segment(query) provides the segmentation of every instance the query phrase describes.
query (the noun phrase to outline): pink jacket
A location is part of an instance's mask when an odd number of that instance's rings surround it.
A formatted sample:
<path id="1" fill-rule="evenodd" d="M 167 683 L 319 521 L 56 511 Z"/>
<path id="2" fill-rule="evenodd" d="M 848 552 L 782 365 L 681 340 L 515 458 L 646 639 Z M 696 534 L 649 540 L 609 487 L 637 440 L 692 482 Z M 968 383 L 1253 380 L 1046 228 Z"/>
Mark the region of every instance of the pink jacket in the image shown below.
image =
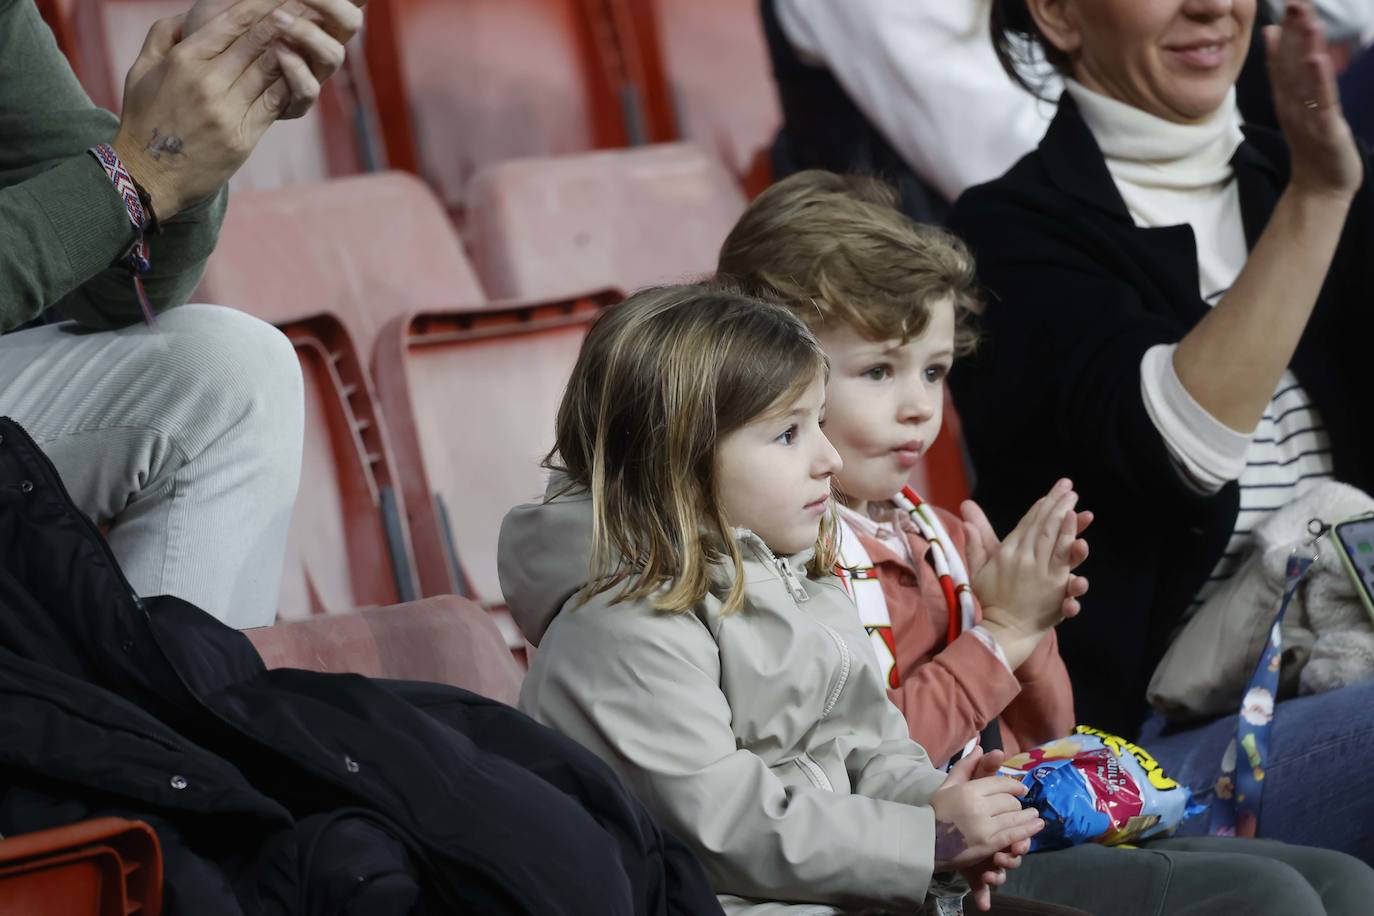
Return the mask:
<path id="1" fill-rule="evenodd" d="M 892 623 L 900 686 L 888 690 L 892 702 L 904 713 L 912 737 L 924 747 L 934 763 L 941 765 L 999 715 L 1003 744 L 1009 758 L 1021 750 L 1069 734 L 1075 724 L 1070 680 L 1057 650 L 1057 635 L 1052 631 L 1014 674 L 973 634 L 965 633 L 946 646 L 947 606 L 933 565 L 922 561 L 915 570 L 885 540 L 860 534 L 860 539 L 878 573 Z M 961 556 L 964 552 L 963 527 L 957 518 L 937 508 L 938 514 Z M 928 544 L 919 534 L 907 530 L 912 556 L 926 557 Z"/>

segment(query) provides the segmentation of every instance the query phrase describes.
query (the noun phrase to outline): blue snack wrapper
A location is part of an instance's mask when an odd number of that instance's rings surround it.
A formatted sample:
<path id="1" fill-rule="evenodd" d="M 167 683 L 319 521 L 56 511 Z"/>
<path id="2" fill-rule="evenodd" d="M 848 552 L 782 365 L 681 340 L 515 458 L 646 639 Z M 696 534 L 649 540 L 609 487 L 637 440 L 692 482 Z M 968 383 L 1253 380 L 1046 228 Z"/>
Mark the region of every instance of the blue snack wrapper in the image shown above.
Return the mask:
<path id="1" fill-rule="evenodd" d="M 1166 776 L 1153 757 L 1140 747 L 1117 736 L 1086 726 L 1078 726 L 1071 736 L 1033 748 L 1007 760 L 999 772 L 1021 780 L 1030 790 L 1022 800 L 1024 806 L 1037 808 L 1047 826 L 1032 839 L 1032 852 L 1063 848 L 1089 842 L 1111 845 L 1135 842 L 1171 833 L 1185 820 L 1205 810 L 1206 806 L 1193 801 L 1191 790 Z"/>

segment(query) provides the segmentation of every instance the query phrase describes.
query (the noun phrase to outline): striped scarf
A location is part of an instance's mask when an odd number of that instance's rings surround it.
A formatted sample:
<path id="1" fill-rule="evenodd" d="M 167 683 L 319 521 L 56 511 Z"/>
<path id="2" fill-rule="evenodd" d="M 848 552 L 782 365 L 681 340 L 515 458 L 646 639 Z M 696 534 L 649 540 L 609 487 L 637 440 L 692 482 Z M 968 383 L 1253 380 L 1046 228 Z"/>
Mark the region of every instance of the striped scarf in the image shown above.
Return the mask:
<path id="1" fill-rule="evenodd" d="M 897 667 L 895 645 L 887 604 L 874 566 L 853 527 L 841 517 L 839 521 L 839 554 L 835 574 L 858 608 L 860 620 L 870 638 L 889 686 L 893 688 L 900 686 L 900 673 Z M 892 500 L 898 509 L 905 511 L 919 533 L 930 544 L 930 554 L 945 600 L 948 616 L 947 643 L 952 643 L 961 633 L 976 625 L 975 608 L 968 572 L 961 557 L 933 508 L 909 487 L 904 487 Z"/>

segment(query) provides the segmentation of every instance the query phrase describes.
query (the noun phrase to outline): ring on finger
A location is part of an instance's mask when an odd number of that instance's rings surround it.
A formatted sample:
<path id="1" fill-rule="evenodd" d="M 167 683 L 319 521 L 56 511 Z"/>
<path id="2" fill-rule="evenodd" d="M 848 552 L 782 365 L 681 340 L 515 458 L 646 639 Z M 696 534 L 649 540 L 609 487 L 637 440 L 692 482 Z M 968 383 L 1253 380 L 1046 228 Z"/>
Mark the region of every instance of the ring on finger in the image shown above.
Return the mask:
<path id="1" fill-rule="evenodd" d="M 1319 109 L 1321 105 L 1319 101 L 1315 99 L 1305 99 L 1302 104 L 1308 109 L 1313 110 Z"/>

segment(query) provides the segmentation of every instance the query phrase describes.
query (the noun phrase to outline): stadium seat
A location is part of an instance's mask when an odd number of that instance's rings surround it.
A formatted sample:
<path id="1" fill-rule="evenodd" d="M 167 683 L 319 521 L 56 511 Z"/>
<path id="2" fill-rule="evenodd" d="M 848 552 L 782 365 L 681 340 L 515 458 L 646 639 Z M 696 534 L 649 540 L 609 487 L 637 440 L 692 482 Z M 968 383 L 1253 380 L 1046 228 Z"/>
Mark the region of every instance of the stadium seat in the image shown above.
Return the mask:
<path id="1" fill-rule="evenodd" d="M 162 912 L 163 880 L 160 846 L 155 832 L 145 823 L 117 818 L 98 818 L 60 827 L 0 839 L 0 913 L 24 916 L 158 916 Z"/>
<path id="2" fill-rule="evenodd" d="M 620 104 L 601 49 L 606 37 L 596 28 L 595 3 L 584 0 L 372 0 L 365 39 L 368 61 L 389 160 L 395 168 L 416 168 L 437 191 L 452 214 L 463 210 L 467 181 L 482 167 L 511 157 L 567 153 L 624 145 L 628 139 Z"/>
<path id="3" fill-rule="evenodd" d="M 475 267 L 492 299 L 532 300 L 564 296 L 571 292 L 608 287 L 629 291 L 648 285 L 692 279 L 713 273 L 720 245 L 745 207 L 743 197 L 732 178 L 714 158 L 689 144 L 668 144 L 638 148 L 504 162 L 484 170 L 473 183 L 467 225 Z"/>
<path id="4" fill-rule="evenodd" d="M 496 569 L 497 536 L 503 515 L 514 505 L 543 496 L 546 474 L 539 464 L 552 445 L 555 414 L 589 322 L 620 296 L 608 292 L 554 303 L 461 313 L 401 315 L 382 329 L 372 369 L 383 408 L 390 418 L 423 595 L 461 592 L 491 606 L 503 602 Z"/>
<path id="5" fill-rule="evenodd" d="M 442 208 L 432 192 L 415 177 L 401 172 L 389 172 L 262 192 L 234 192 L 219 241 L 195 298 L 235 306 L 274 323 L 328 311 L 337 314 L 344 322 L 365 361 L 369 358 L 378 327 L 392 316 L 420 310 L 479 306 L 487 299 Z"/>
<path id="6" fill-rule="evenodd" d="M 617 21 L 632 23 L 634 45 L 650 70 L 659 70 L 661 75 L 647 74 L 642 80 L 651 92 L 667 92 L 667 102 L 651 97 L 645 103 L 650 111 L 666 106 L 677 112 L 678 136 L 716 154 L 752 196 L 765 188 L 771 179 L 768 151 L 781 124 L 781 112 L 757 4 L 740 0 L 608 0 L 613 6 L 626 10 Z"/>
<path id="7" fill-rule="evenodd" d="M 497 626 L 483 609 L 462 598 L 444 595 L 392 607 L 366 609 L 339 616 L 279 623 L 274 626 L 245 631 L 269 668 L 288 667 L 335 673 L 351 672 L 373 677 L 429 681 L 457 686 L 512 705 L 517 702 L 522 674 Z"/>
<path id="8" fill-rule="evenodd" d="M 363 362 L 338 318 L 323 315 L 281 325 L 300 359 L 305 385 L 305 423 L 303 460 L 300 487 L 291 522 L 277 617 L 282 620 L 344 612 L 359 606 L 397 603 L 417 596 L 403 502 L 397 487 L 394 463 L 383 422 Z"/>
<path id="9" fill-rule="evenodd" d="M 324 85 L 319 102 L 302 118 L 277 123 L 267 132 L 247 162 L 231 180 L 233 187 L 244 190 L 272 188 L 363 171 L 364 159 L 358 144 L 358 102 L 346 70 Z M 126 73 L 137 57 L 149 29 L 155 20 L 187 11 L 189 0 L 45 0 L 60 14 L 64 6 L 69 6 L 72 20 L 68 28 L 54 31 L 72 46 L 64 48 L 80 81 L 96 104 L 119 113 Z"/>

